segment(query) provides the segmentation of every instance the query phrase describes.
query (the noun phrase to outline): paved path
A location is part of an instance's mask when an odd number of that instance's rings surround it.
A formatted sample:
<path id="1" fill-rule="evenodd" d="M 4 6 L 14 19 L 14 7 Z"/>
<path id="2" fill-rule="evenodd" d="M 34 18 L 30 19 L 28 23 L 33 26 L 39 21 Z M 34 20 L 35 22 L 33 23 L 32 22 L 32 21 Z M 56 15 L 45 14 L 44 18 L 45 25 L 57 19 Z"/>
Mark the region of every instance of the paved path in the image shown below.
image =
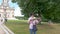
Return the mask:
<path id="1" fill-rule="evenodd" d="M 0 25 L 0 34 L 5 34 L 5 33 L 1 27 Z"/>
<path id="2" fill-rule="evenodd" d="M 12 31 L 3 24 L 1 25 L 0 26 L 0 34 L 14 34 Z"/>

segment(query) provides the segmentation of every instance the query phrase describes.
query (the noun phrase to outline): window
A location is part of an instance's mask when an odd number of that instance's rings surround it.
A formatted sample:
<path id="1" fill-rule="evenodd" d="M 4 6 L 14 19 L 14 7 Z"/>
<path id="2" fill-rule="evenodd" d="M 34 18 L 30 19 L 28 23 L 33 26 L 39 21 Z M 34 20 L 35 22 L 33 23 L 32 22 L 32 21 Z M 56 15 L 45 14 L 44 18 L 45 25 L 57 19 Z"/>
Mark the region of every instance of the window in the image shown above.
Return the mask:
<path id="1" fill-rule="evenodd" d="M 1 13 L 0 16 L 1 18 Z"/>
<path id="2" fill-rule="evenodd" d="M 14 17 L 14 15 L 11 16 Z"/>
<path id="3" fill-rule="evenodd" d="M 8 16 L 9 18 L 9 15 Z"/>

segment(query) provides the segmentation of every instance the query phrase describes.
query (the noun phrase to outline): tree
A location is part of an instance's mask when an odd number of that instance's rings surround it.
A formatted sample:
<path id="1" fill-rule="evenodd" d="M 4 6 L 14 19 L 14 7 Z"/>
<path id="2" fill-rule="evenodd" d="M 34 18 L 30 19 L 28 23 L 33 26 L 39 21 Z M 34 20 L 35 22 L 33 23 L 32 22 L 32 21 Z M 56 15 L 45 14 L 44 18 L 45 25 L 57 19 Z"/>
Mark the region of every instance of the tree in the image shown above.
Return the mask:
<path id="1" fill-rule="evenodd" d="M 42 16 L 41 15 L 45 17 L 45 18 L 49 20 L 53 20 L 60 19 L 59 16 L 60 18 L 59 14 L 60 16 L 60 9 L 59 11 L 60 7 L 60 0 L 12 0 L 12 2 L 17 2 L 20 7 L 22 10 L 21 10 L 23 14 L 27 17 L 29 17 L 30 12 L 31 13 L 38 14 L 38 16 Z"/>

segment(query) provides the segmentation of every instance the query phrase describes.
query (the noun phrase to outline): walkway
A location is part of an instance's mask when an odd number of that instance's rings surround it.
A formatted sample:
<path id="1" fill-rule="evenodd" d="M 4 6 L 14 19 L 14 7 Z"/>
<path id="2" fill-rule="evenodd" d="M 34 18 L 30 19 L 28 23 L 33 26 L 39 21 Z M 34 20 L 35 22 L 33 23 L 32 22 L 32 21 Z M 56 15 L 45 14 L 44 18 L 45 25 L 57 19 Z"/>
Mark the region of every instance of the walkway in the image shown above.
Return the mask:
<path id="1" fill-rule="evenodd" d="M 5 34 L 5 33 L 1 27 L 0 25 L 0 34 Z"/>
<path id="2" fill-rule="evenodd" d="M 3 24 L 1 25 L 0 26 L 0 34 L 15 34 Z"/>
<path id="3" fill-rule="evenodd" d="M 5 33 L 0 27 L 0 34 L 5 34 Z"/>

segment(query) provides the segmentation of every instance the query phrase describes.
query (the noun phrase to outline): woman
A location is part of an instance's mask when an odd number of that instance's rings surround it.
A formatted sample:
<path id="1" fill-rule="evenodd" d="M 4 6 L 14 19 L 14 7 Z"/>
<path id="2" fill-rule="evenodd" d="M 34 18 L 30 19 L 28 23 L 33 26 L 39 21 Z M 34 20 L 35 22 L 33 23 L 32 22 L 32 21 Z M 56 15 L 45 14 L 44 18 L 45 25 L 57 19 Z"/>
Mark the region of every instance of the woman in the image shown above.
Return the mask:
<path id="1" fill-rule="evenodd" d="M 35 19 L 34 14 L 31 14 L 28 20 L 29 26 L 30 34 L 34 34 L 32 33 L 36 34 L 37 29 L 36 26 L 35 22 L 38 23 L 38 20 Z"/>

